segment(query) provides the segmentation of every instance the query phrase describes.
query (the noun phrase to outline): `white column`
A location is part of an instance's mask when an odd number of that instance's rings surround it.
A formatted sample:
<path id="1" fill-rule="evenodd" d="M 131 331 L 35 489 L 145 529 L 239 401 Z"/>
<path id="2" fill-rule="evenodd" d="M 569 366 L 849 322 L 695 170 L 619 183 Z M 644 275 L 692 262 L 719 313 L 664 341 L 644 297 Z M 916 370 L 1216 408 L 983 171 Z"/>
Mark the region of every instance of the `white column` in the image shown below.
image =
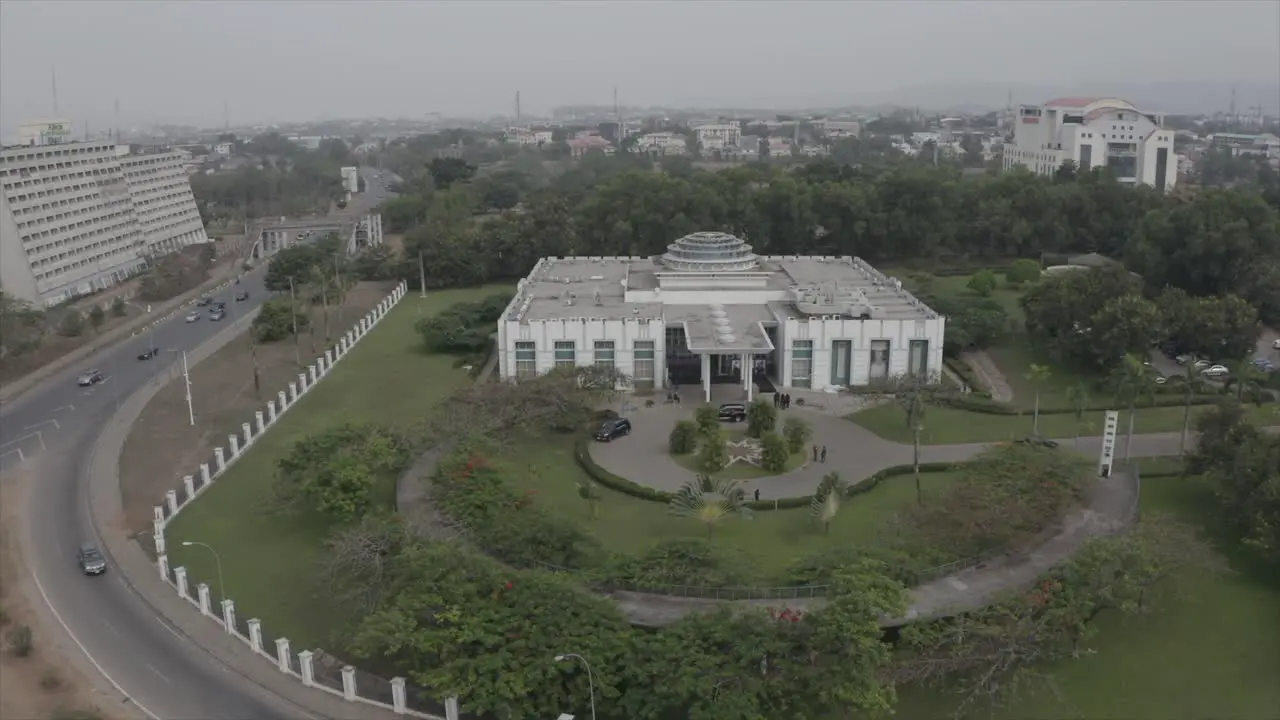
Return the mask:
<path id="1" fill-rule="evenodd" d="M 166 551 L 166 544 L 165 537 L 162 530 L 157 530 L 153 535 L 153 541 L 155 550 L 158 556 L 163 556 Z"/>
<path id="2" fill-rule="evenodd" d="M 256 434 L 261 435 L 265 429 L 265 420 L 263 411 L 255 411 L 255 420 Z"/>
<path id="3" fill-rule="evenodd" d="M 186 567 L 178 567 L 173 570 L 178 592 L 180 596 L 186 599 L 190 599 Z"/>
<path id="4" fill-rule="evenodd" d="M 191 475 L 186 475 L 183 477 L 184 487 L 188 501 L 194 498 L 196 493 L 194 477 Z"/>
<path id="5" fill-rule="evenodd" d="M 308 367 L 308 372 L 310 384 L 312 385 L 316 382 L 317 378 L 317 369 L 314 363 Z"/>
<path id="6" fill-rule="evenodd" d="M 267 409 L 267 426 L 273 425 L 277 418 L 276 400 L 268 400 Z"/>
<path id="7" fill-rule="evenodd" d="M 208 463 L 202 463 L 200 466 L 201 488 L 210 484 L 211 480 L 210 470 Z"/>
<path id="8" fill-rule="evenodd" d="M 350 665 L 345 665 L 341 670 L 343 686 L 343 693 L 344 699 L 350 702 L 355 701 L 356 697 L 355 668 Z"/>
<path id="9" fill-rule="evenodd" d="M 166 554 L 160 553 L 158 551 L 157 566 L 161 577 L 164 581 L 168 582 L 169 563 Z"/>
<path id="10" fill-rule="evenodd" d="M 325 361 L 327 366 L 331 368 L 334 361 L 334 353 L 332 349 L 325 350 Z"/>
<path id="11" fill-rule="evenodd" d="M 242 447 L 247 448 L 253 439 L 253 435 L 250 423 L 246 422 L 241 425 L 243 437 Z"/>
<path id="12" fill-rule="evenodd" d="M 164 506 L 153 506 L 153 523 L 157 523 L 161 527 L 163 527 L 166 521 Z"/>
<path id="13" fill-rule="evenodd" d="M 211 615 L 210 603 L 211 604 L 209 587 L 206 582 L 197 584 L 197 594 L 200 610 L 203 615 Z"/>
<path id="14" fill-rule="evenodd" d="M 406 710 L 406 704 L 405 681 L 404 677 L 393 677 L 390 682 L 392 689 L 393 707 L 393 711 L 398 714 L 404 714 Z"/>
<path id="15" fill-rule="evenodd" d="M 458 698 L 456 696 L 445 699 L 446 720 L 459 720 L 460 716 Z"/>
<path id="16" fill-rule="evenodd" d="M 277 638 L 275 642 L 278 666 L 281 672 L 290 672 L 290 662 L 289 658 L 290 654 L 289 640 L 286 638 Z"/>
<path id="17" fill-rule="evenodd" d="M 309 687 L 314 685 L 313 653 L 309 650 L 302 650 L 298 655 L 300 666 L 300 673 L 303 685 Z"/>
<path id="18" fill-rule="evenodd" d="M 176 514 L 178 509 L 177 494 L 175 490 L 168 490 L 166 493 L 166 500 L 169 512 L 171 517 Z"/>
<path id="19" fill-rule="evenodd" d="M 228 436 L 230 450 L 232 458 L 237 457 L 240 453 L 240 446 L 239 437 L 234 434 Z"/>
<path id="20" fill-rule="evenodd" d="M 753 377 L 752 356 L 748 353 L 744 353 L 741 359 L 742 375 L 743 375 L 747 401 L 749 404 L 752 400 L 753 390 Z"/>
<path id="21" fill-rule="evenodd" d="M 258 618 L 252 618 L 246 621 L 249 629 L 249 639 L 251 647 L 255 652 L 262 652 L 262 645 L 261 622 Z"/>
<path id="22" fill-rule="evenodd" d="M 711 383 L 710 379 L 711 369 L 711 356 L 707 352 L 700 355 L 701 363 L 701 369 L 702 383 L 704 391 L 704 402 L 711 402 Z"/>
<path id="23" fill-rule="evenodd" d="M 291 404 L 297 400 L 298 392 L 298 384 L 295 382 L 289 382 L 289 404 Z M 285 404 L 284 407 L 288 407 Z"/>
<path id="24" fill-rule="evenodd" d="M 306 373 L 299 373 L 298 378 L 298 386 L 300 391 L 305 393 L 308 387 L 307 378 Z"/>
<path id="25" fill-rule="evenodd" d="M 275 404 L 275 410 L 277 414 L 282 413 L 288 405 L 288 397 L 286 392 L 282 390 L 278 392 Z M 273 420 L 275 419 L 273 415 Z"/>
<path id="26" fill-rule="evenodd" d="M 234 602 L 230 599 L 222 599 L 221 604 L 222 615 L 224 622 L 225 628 L 228 633 L 235 633 L 235 615 Z"/>
<path id="27" fill-rule="evenodd" d="M 216 470 L 219 474 L 225 470 L 226 461 L 223 447 L 218 447 L 214 449 Z"/>

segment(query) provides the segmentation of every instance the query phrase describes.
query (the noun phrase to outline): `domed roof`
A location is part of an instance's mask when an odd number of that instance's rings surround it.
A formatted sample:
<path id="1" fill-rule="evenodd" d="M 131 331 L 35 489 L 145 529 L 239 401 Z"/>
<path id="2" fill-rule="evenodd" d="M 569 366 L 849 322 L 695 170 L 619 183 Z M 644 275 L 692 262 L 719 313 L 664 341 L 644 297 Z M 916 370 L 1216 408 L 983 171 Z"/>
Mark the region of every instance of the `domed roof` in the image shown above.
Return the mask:
<path id="1" fill-rule="evenodd" d="M 741 272 L 757 268 L 758 260 L 751 247 L 743 240 L 730 234 L 719 232 L 696 232 L 680 238 L 668 246 L 668 251 L 662 257 L 663 265 L 672 270 L 703 272 Z"/>

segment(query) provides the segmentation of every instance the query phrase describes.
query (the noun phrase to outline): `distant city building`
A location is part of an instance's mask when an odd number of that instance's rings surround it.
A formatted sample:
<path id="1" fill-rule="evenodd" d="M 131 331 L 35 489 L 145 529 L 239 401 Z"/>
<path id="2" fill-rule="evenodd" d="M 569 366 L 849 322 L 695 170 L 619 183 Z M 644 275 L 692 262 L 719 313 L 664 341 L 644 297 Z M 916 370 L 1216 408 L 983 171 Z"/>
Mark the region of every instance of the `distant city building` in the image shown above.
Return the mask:
<path id="1" fill-rule="evenodd" d="M 1214 147 L 1229 149 L 1234 156 L 1268 157 L 1273 158 L 1280 157 L 1280 137 L 1267 133 L 1257 135 L 1232 133 L 1217 133 L 1209 136 L 1209 144 Z"/>
<path id="2" fill-rule="evenodd" d="M 1004 169 L 1023 166 L 1038 174 L 1051 175 L 1067 161 L 1073 161 L 1079 169 L 1086 171 L 1100 167 L 1108 167 L 1120 182 L 1148 184 L 1163 191 L 1172 189 L 1176 183 L 1178 163 L 1173 151 L 1174 131 L 1163 128 L 1159 116 L 1141 112 L 1130 103 L 1116 98 L 1059 98 L 1038 106 L 1026 105 L 1019 108 L 1013 143 L 1004 146 L 1003 157 Z"/>
<path id="3" fill-rule="evenodd" d="M 341 167 L 341 174 L 344 188 L 347 193 L 354 193 L 359 192 L 359 171 L 358 167 L 353 166 Z"/>
<path id="4" fill-rule="evenodd" d="M 221 142 L 213 145 L 213 150 L 214 154 L 224 157 L 229 157 L 232 153 L 234 149 L 234 145 L 229 142 Z"/>
<path id="5" fill-rule="evenodd" d="M 796 388 L 819 390 L 871 384 L 905 376 L 937 381 L 942 370 L 945 319 L 902 288 L 902 284 L 855 257 L 758 257 L 742 239 L 720 232 L 698 232 L 675 240 L 662 257 L 585 257 L 543 258 L 518 285 L 517 293 L 497 324 L 500 375 L 516 382 L 562 367 L 607 367 L 627 375 L 638 389 L 701 389 L 701 395 L 710 401 L 712 384 L 736 385 L 749 400 L 756 391 Z"/>
<path id="6" fill-rule="evenodd" d="M 567 141 L 571 156 L 575 158 L 580 158 L 593 151 L 598 151 L 608 155 L 615 154 L 615 147 L 608 139 L 598 134 L 580 134 Z"/>
<path id="7" fill-rule="evenodd" d="M 813 123 L 816 128 L 827 137 L 832 139 L 850 137 L 860 137 L 862 126 L 861 122 L 854 120 L 835 120 L 823 119 L 818 120 Z"/>
<path id="8" fill-rule="evenodd" d="M 645 153 L 653 155 L 681 155 L 687 153 L 687 140 L 685 136 L 677 133 L 669 132 L 655 132 L 639 136 L 634 147 L 636 152 Z"/>
<path id="9" fill-rule="evenodd" d="M 533 129 L 522 127 L 512 127 L 505 132 L 505 140 L 509 143 L 517 144 L 523 147 L 539 147 L 553 143 L 554 133 L 552 129 Z"/>
<path id="10" fill-rule="evenodd" d="M 719 123 L 694 126 L 695 133 L 699 147 L 703 151 L 720 150 L 730 147 L 738 146 L 742 137 L 741 128 L 736 124 L 724 124 Z"/>
<path id="11" fill-rule="evenodd" d="M 37 146 L 63 144 L 72 141 L 72 126 L 70 120 L 57 119 L 53 120 L 26 123 L 19 125 L 19 144 L 23 146 Z"/>
<path id="12" fill-rule="evenodd" d="M 52 305 L 74 296 L 105 288 L 138 273 L 146 264 L 148 256 L 164 254 L 207 239 L 185 170 L 189 155 L 181 152 L 129 153 L 129 148 L 106 141 L 6 148 L 0 154 L 0 288 L 7 294 L 40 305 Z"/>

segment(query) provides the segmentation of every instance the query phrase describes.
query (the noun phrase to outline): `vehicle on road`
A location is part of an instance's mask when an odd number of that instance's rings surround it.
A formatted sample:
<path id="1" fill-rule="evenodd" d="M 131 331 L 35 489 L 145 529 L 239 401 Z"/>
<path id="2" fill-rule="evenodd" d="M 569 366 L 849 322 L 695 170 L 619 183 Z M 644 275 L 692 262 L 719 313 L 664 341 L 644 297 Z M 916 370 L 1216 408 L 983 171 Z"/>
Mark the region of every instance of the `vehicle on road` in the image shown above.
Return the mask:
<path id="1" fill-rule="evenodd" d="M 141 361 L 149 360 L 157 357 L 160 351 L 159 348 L 151 347 L 138 355 L 137 359 Z"/>
<path id="2" fill-rule="evenodd" d="M 248 300 L 250 295 L 248 291 L 242 291 L 235 296 L 235 300 L 238 302 L 242 302 Z"/>
<path id="3" fill-rule="evenodd" d="M 1052 449 L 1057 448 L 1061 445 L 1057 441 L 1039 436 L 1028 436 L 1018 440 L 1017 443 L 1034 447 L 1040 447 Z"/>
<path id="4" fill-rule="evenodd" d="M 220 309 L 216 309 L 210 313 L 209 320 L 213 322 L 218 322 L 225 318 L 226 312 Z"/>
<path id="5" fill-rule="evenodd" d="M 1230 374 L 1229 369 L 1222 365 L 1211 365 L 1204 368 L 1200 371 L 1201 375 L 1208 378 L 1219 378 L 1224 377 Z"/>
<path id="6" fill-rule="evenodd" d="M 186 315 L 185 320 L 186 323 L 193 323 L 198 321 L 202 318 L 199 312 L 193 312 Z"/>
<path id="7" fill-rule="evenodd" d="M 719 406 L 718 416 L 720 421 L 729 422 L 744 422 L 747 418 L 747 408 L 745 404 L 737 403 L 726 403 Z"/>
<path id="8" fill-rule="evenodd" d="M 85 387 L 100 383 L 105 379 L 100 371 L 95 369 L 89 369 L 77 377 L 77 384 L 82 387 Z"/>
<path id="9" fill-rule="evenodd" d="M 204 307 L 210 305 L 212 302 L 212 298 L 208 297 L 202 297 L 197 301 L 196 305 L 199 307 Z"/>
<path id="10" fill-rule="evenodd" d="M 1277 339 L 1273 340 L 1271 345 L 1272 349 L 1280 350 L 1280 339 Z"/>
<path id="11" fill-rule="evenodd" d="M 595 440 L 603 442 L 609 442 L 619 437 L 625 436 L 629 434 L 632 428 L 631 422 L 625 418 L 616 418 L 604 422 L 594 435 Z"/>
<path id="12" fill-rule="evenodd" d="M 105 558 L 102 554 L 95 546 L 86 544 L 81 546 L 77 553 L 77 561 L 82 572 L 86 575 L 100 575 L 106 572 L 107 568 L 107 564 Z"/>

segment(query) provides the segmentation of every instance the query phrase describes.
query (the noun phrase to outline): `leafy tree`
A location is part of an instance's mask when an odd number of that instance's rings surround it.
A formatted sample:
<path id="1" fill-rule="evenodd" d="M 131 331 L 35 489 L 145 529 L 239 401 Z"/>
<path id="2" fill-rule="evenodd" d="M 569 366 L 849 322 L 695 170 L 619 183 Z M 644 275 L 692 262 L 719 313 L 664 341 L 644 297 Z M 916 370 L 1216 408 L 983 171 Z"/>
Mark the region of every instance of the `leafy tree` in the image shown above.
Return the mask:
<path id="1" fill-rule="evenodd" d="M 100 305 L 95 304 L 90 310 L 88 314 L 88 320 L 94 331 L 98 331 L 106 320 L 106 313 Z"/>
<path id="2" fill-rule="evenodd" d="M 765 432 L 761 438 L 762 453 L 761 458 L 761 464 L 764 469 L 777 473 L 784 471 L 789 460 L 789 455 L 786 441 L 778 434 L 774 432 Z"/>
<path id="3" fill-rule="evenodd" d="M 719 472 L 727 466 L 729 459 L 724 432 L 717 427 L 713 432 L 699 432 L 697 463 L 698 468 L 704 472 L 710 474 Z"/>
<path id="4" fill-rule="evenodd" d="M 674 455 L 682 455 L 690 453 L 696 449 L 699 435 L 697 426 L 690 420 L 681 420 L 676 423 L 669 435 L 669 452 Z"/>
<path id="5" fill-rule="evenodd" d="M 990 270 L 981 270 L 972 276 L 966 286 L 970 290 L 982 297 L 988 297 L 998 288 L 998 281 L 994 272 Z"/>
<path id="6" fill-rule="evenodd" d="M 429 171 L 436 188 L 441 190 L 448 189 L 456 183 L 469 181 L 476 174 L 476 167 L 470 165 L 460 158 L 437 158 L 428 163 Z"/>
<path id="7" fill-rule="evenodd" d="M 1280 567 L 1280 471 L 1280 438 L 1264 433 L 1248 422 L 1239 404 L 1229 401 L 1200 414 L 1195 421 L 1200 440 L 1187 458 L 1188 469 L 1194 473 L 1202 473 L 1213 487 L 1222 520 L 1254 556 L 1270 566 Z"/>
<path id="8" fill-rule="evenodd" d="M 272 298 L 263 304 L 258 315 L 254 319 L 251 327 L 256 341 L 261 343 L 274 342 L 293 336 L 295 327 L 300 331 L 310 326 L 310 318 L 297 303 L 287 298 Z"/>
<path id="9" fill-rule="evenodd" d="M 1005 273 L 1006 280 L 1010 285 L 1018 286 L 1030 283 L 1040 279 L 1042 271 L 1040 265 L 1037 261 L 1028 259 L 1019 259 L 1010 264 Z"/>
<path id="10" fill-rule="evenodd" d="M 753 438 L 759 438 L 768 433 L 773 432 L 777 421 L 777 408 L 770 402 L 763 399 L 757 399 L 747 406 L 747 435 Z"/>
<path id="11" fill-rule="evenodd" d="M 912 435 L 913 461 L 913 473 L 918 503 L 923 503 L 923 493 L 920 478 L 920 449 L 922 436 L 925 426 L 928 402 L 927 390 L 921 385 L 914 382 L 897 395 L 897 400 L 904 411 L 906 424 Z"/>
<path id="12" fill-rule="evenodd" d="M 584 500 L 588 503 L 591 519 L 598 519 L 598 502 L 603 498 L 597 483 L 590 480 L 579 480 L 576 485 L 577 492 L 580 498 Z"/>
<path id="13" fill-rule="evenodd" d="M 695 410 L 694 417 L 694 421 L 697 427 L 699 435 L 704 436 L 712 436 L 717 435 L 720 431 L 719 417 L 717 408 L 710 405 L 701 405 Z"/>
<path id="14" fill-rule="evenodd" d="M 26 302 L 0 291 L 0 357 L 23 354 L 39 348 L 47 331 L 47 318 L 45 313 L 36 309 Z"/>
<path id="15" fill-rule="evenodd" d="M 511 301 L 511 293 L 495 293 L 478 302 L 464 302 L 456 303 L 440 313 L 419 319 L 414 327 L 422 338 L 428 351 L 443 353 L 464 353 L 481 351 L 488 347 L 495 325 Z"/>
<path id="16" fill-rule="evenodd" d="M 74 308 L 70 308 L 63 315 L 58 326 L 58 333 L 66 337 L 77 337 L 83 334 L 86 322 L 84 314 Z"/>
<path id="17" fill-rule="evenodd" d="M 823 525 L 824 532 L 829 534 L 830 524 L 838 514 L 847 489 L 847 484 L 840 477 L 838 473 L 833 472 L 824 475 L 811 500 L 810 507 L 810 513 L 812 517 Z"/>
<path id="18" fill-rule="evenodd" d="M 373 507 L 375 490 L 380 483 L 390 481 L 407 464 L 409 453 L 404 441 L 389 430 L 377 426 L 345 423 L 299 440 L 277 464 L 276 491 L 285 508 L 309 507 L 339 523 L 356 522 Z"/>
<path id="19" fill-rule="evenodd" d="M 713 534 L 714 529 L 731 517 L 749 517 L 751 512 L 747 505 L 747 494 L 734 479 L 713 479 L 709 475 L 701 474 L 680 487 L 669 503 L 669 509 L 672 514 L 696 519 L 705 526 L 709 537 Z"/>
<path id="20" fill-rule="evenodd" d="M 112 302 L 111 308 L 112 314 L 118 317 L 124 317 L 127 313 L 127 308 L 125 300 L 121 297 L 117 296 Z"/>
<path id="21" fill-rule="evenodd" d="M 812 436 L 812 428 L 810 424 L 798 417 L 791 416 L 784 422 L 783 435 L 786 440 L 788 453 L 795 454 L 803 453 Z"/>

